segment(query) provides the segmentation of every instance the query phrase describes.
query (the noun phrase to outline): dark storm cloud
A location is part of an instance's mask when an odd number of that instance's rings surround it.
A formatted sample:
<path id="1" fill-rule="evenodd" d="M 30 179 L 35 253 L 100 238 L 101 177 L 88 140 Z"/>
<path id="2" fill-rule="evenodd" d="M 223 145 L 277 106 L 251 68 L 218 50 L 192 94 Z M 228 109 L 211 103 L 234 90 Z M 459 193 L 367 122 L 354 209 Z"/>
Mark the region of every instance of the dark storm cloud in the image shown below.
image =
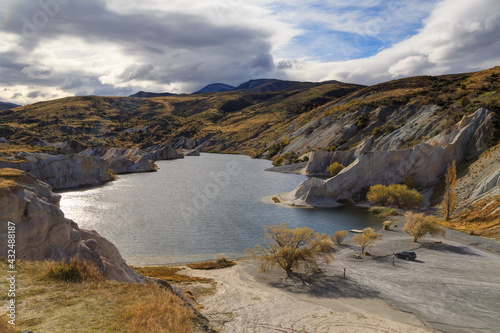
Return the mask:
<path id="1" fill-rule="evenodd" d="M 89 81 L 95 85 L 98 92 L 102 87 L 99 83 L 99 77 L 108 73 L 91 74 L 84 68 L 49 68 L 43 66 L 43 59 L 29 59 L 29 63 L 20 63 L 13 59 L 23 59 L 25 55 L 37 49 L 44 48 L 47 43 L 65 37 L 76 37 L 97 48 L 104 43 L 119 45 L 122 54 L 134 58 L 134 64 L 127 67 L 118 77 L 122 85 L 134 80 L 148 80 L 161 84 L 183 82 L 193 86 L 208 82 L 217 81 L 232 83 L 240 83 L 248 79 L 250 75 L 265 75 L 274 71 L 274 63 L 270 54 L 271 44 L 266 40 L 269 36 L 261 30 L 215 24 L 201 16 L 182 14 L 176 12 L 160 11 L 157 15 L 133 14 L 121 14 L 110 11 L 104 2 L 99 0 L 75 1 L 42 0 L 47 6 L 34 5 L 34 0 L 6 1 L 12 18 L 4 31 L 23 36 L 9 60 L 0 65 L 0 75 L 10 74 L 4 83 L 19 84 L 56 85 L 61 89 L 71 92 L 88 91 Z M 116 93 L 125 90 L 117 88 Z M 109 94 L 113 91 L 105 87 Z M 76 80 L 67 78 L 76 76 Z"/>

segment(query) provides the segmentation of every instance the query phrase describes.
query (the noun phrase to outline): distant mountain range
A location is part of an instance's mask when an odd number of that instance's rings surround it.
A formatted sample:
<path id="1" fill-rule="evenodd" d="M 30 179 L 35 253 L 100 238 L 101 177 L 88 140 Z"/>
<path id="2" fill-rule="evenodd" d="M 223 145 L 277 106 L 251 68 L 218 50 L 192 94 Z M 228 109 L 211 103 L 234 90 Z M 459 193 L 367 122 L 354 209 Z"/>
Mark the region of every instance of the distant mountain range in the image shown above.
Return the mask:
<path id="1" fill-rule="evenodd" d="M 222 83 L 212 83 L 193 93 L 194 94 L 212 93 L 234 91 L 240 91 L 258 93 L 282 91 L 289 91 L 307 89 L 322 85 L 339 83 L 338 81 L 308 82 L 291 81 L 275 79 L 257 79 L 253 80 L 250 80 L 236 87 Z M 141 91 L 128 97 L 139 97 L 144 98 L 176 95 L 171 93 L 156 93 Z"/>
<path id="2" fill-rule="evenodd" d="M 152 97 L 162 97 L 175 95 L 176 94 L 166 92 L 164 93 L 156 93 L 150 92 L 140 91 L 128 97 L 132 97 L 149 98 Z"/>
<path id="3" fill-rule="evenodd" d="M 231 91 L 235 89 L 236 87 L 222 83 L 214 83 L 208 85 L 201 89 L 193 93 L 194 94 L 204 93 L 221 92 Z"/>
<path id="4" fill-rule="evenodd" d="M 4 102 L 0 102 L 0 111 L 5 110 L 11 109 L 14 108 L 21 106 L 16 104 Z"/>

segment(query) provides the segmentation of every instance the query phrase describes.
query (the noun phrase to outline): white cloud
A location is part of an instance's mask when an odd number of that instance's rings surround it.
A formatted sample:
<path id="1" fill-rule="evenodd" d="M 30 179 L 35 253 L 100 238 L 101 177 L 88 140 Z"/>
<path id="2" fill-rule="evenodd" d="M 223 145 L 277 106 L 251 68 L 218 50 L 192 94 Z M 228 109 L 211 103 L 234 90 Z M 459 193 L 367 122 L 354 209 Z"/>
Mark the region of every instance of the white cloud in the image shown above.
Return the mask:
<path id="1" fill-rule="evenodd" d="M 298 0 L 220 0 L 202 1 L 180 0 L 163 1 L 101 0 L 73 1 L 59 8 L 57 13 L 31 38 L 23 38 L 23 17 L 30 18 L 42 10 L 40 6 L 29 0 L 4 0 L 0 9 L 0 41 L 0 99 L 20 103 L 84 93 L 91 94 L 126 95 L 139 90 L 182 92 L 193 91 L 208 83 L 219 82 L 238 84 L 252 78 L 273 77 L 309 81 L 333 79 L 354 83 L 371 84 L 411 75 L 452 73 L 484 69 L 500 64 L 500 12 L 496 9 L 498 0 L 442 0 L 402 1 L 390 0 L 360 0 L 355 3 L 349 0 L 306 1 Z M 349 59 L 345 61 L 328 62 L 324 59 Z M 374 50 L 367 58 L 367 45 Z"/>
<path id="2" fill-rule="evenodd" d="M 372 84 L 404 76 L 423 75 L 435 75 L 479 70 L 489 68 L 500 64 L 500 11 L 494 10 L 498 4 L 496 0 L 478 0 L 473 2 L 466 0 L 443 0 L 425 21 L 425 25 L 417 34 L 382 51 L 371 57 L 348 61 L 327 63 L 311 62 L 304 62 L 300 65 L 286 71 L 290 78 L 297 78 L 306 77 L 311 80 L 328 80 L 333 79 L 344 81 L 367 84 Z"/>

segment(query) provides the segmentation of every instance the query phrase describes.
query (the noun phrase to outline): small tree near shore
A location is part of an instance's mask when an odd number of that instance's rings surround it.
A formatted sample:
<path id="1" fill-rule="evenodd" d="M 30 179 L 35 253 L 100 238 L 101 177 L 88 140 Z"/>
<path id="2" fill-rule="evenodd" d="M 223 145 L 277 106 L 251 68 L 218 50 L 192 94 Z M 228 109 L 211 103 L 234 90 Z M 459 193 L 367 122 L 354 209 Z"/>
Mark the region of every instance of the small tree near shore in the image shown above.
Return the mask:
<path id="1" fill-rule="evenodd" d="M 403 226 L 402 230 L 412 236 L 414 242 L 418 242 L 418 240 L 428 234 L 435 236 L 440 235 L 444 236 L 445 232 L 443 227 L 437 223 L 437 219 L 433 216 L 427 216 L 422 213 L 415 214 L 412 212 L 407 212 L 406 217 L 407 223 Z"/>
<path id="2" fill-rule="evenodd" d="M 330 237 L 325 234 L 314 233 L 313 230 L 307 227 L 293 229 L 289 229 L 286 223 L 281 224 L 265 226 L 265 243 L 263 246 L 257 245 L 254 249 L 249 251 L 255 256 L 259 258 L 260 262 L 260 271 L 265 272 L 276 265 L 282 268 L 287 273 L 287 277 L 292 277 L 296 275 L 292 270 L 302 268 L 315 272 L 318 268 L 319 262 L 322 258 L 326 264 L 333 259 L 332 251 L 334 245 Z"/>
<path id="3" fill-rule="evenodd" d="M 456 182 L 457 175 L 455 161 L 448 165 L 447 172 L 445 178 L 445 185 L 446 183 L 445 193 L 442 205 L 443 213 L 447 222 L 449 220 L 451 215 L 455 209 L 457 205 L 456 194 L 454 189 Z"/>
<path id="4" fill-rule="evenodd" d="M 380 235 L 375 233 L 374 229 L 370 228 L 364 228 L 361 234 L 358 234 L 353 237 L 353 241 L 361 247 L 361 253 L 365 253 L 365 250 L 372 246 L 377 240 L 380 236 Z"/>
<path id="5" fill-rule="evenodd" d="M 346 230 L 338 230 L 340 231 L 336 231 L 332 237 L 332 241 L 333 240 L 335 244 L 341 245 L 344 240 L 344 239 L 348 237 L 348 231 Z"/>

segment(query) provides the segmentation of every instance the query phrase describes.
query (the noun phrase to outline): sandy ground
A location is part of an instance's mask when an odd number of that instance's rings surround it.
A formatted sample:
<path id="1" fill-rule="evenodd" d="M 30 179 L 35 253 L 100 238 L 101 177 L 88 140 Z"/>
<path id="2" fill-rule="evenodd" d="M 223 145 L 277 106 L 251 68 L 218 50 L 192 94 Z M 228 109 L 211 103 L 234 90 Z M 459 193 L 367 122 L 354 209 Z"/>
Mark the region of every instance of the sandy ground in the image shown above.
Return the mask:
<path id="1" fill-rule="evenodd" d="M 500 332 L 500 253 L 486 250 L 488 241 L 482 249 L 469 244 L 477 244 L 473 238 L 426 239 L 419 244 L 412 242 L 409 236 L 399 231 L 400 227 L 392 231 L 381 231 L 384 239 L 370 249 L 372 256 L 356 259 L 360 249 L 349 243 L 340 247 L 333 262 L 325 268 L 325 273 L 310 279 L 305 286 L 299 281 L 286 280 L 284 273 L 277 269 L 265 274 L 258 273 L 258 263 L 254 260 L 240 260 L 236 266 L 222 270 L 206 271 L 186 270 L 191 274 L 215 279 L 218 285 L 215 293 L 198 300 L 204 306 L 202 313 L 209 318 L 215 329 L 224 332 L 430 332 L 434 331 L 453 332 Z M 412 248 L 417 254 L 417 260 L 413 262 L 397 259 L 393 267 L 392 252 Z M 347 273 L 344 280 L 343 273 L 344 267 Z"/>

